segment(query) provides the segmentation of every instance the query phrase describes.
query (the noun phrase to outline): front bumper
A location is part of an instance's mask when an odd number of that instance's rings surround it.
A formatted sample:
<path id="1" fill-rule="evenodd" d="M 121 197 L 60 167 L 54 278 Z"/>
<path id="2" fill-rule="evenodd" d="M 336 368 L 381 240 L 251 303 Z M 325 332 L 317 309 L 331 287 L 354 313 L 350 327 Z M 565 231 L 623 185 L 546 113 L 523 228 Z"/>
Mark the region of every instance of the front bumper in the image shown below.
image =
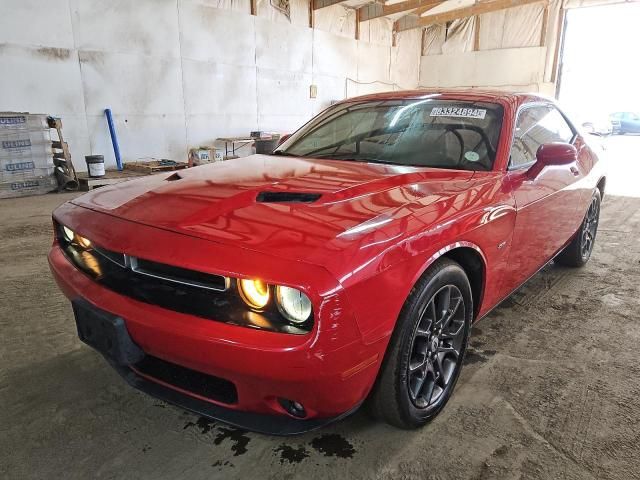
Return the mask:
<path id="1" fill-rule="evenodd" d="M 352 412 L 366 397 L 375 379 L 384 348 L 382 342 L 369 345 L 363 343 L 352 314 L 342 293 L 331 293 L 318 311 L 314 330 L 307 335 L 289 335 L 241 327 L 171 311 L 118 294 L 99 285 L 72 265 L 56 243 L 49 254 L 49 263 L 55 279 L 70 301 L 85 300 L 94 307 L 123 319 L 130 339 L 146 354 L 192 370 L 228 380 L 237 388 L 237 402 L 229 404 L 200 396 L 152 378 L 142 376 L 126 365 L 116 367 L 126 380 L 136 388 L 204 415 L 252 430 L 278 434 L 293 434 L 318 427 Z M 91 239 L 121 251 L 127 249 L 122 238 L 156 238 L 144 244 L 149 246 L 146 252 L 151 258 L 158 257 L 163 245 L 171 244 L 175 252 L 199 252 L 203 258 L 213 258 L 221 262 L 241 258 L 248 263 L 260 264 L 260 259 L 244 251 L 242 257 L 231 248 L 167 232 L 109 217 L 108 237 Z M 301 403 L 307 412 L 304 419 L 293 418 L 279 403 L 281 398 Z M 323 283 L 320 272 L 314 272 L 318 281 Z M 279 266 L 283 272 L 295 270 Z M 126 228 L 118 222 L 127 222 Z"/>
<path id="2" fill-rule="evenodd" d="M 284 415 L 274 415 L 245 412 L 223 407 L 208 400 L 204 397 L 190 394 L 185 390 L 148 375 L 149 369 L 144 366 L 150 362 L 168 364 L 147 355 L 135 343 L 128 333 L 123 319 L 100 309 L 81 299 L 72 302 L 80 339 L 103 355 L 107 361 L 131 386 L 152 396 L 187 409 L 204 416 L 225 422 L 234 426 L 262 433 L 281 435 L 293 435 L 316 429 L 347 416 L 360 405 L 336 417 L 305 419 L 299 419 Z M 186 377 L 197 375 L 198 379 L 190 384 L 202 383 L 207 376 L 174 365 L 174 370 L 186 372 Z M 209 377 L 215 388 L 222 382 L 218 379 Z"/>

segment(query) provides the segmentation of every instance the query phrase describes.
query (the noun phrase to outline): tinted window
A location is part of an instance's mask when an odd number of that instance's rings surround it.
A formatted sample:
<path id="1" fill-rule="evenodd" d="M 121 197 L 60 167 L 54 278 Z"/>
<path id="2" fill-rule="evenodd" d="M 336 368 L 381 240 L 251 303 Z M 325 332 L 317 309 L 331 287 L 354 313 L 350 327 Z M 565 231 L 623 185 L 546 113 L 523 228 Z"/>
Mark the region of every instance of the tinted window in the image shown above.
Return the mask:
<path id="1" fill-rule="evenodd" d="M 446 101 L 429 98 L 400 100 L 384 100 L 339 104 L 319 116 L 285 143 L 276 153 L 306 157 L 382 163 L 396 165 L 475 170 L 490 170 L 493 164 L 502 122 L 503 110 L 500 105 L 480 102 Z"/>
<path id="2" fill-rule="evenodd" d="M 511 153 L 510 166 L 517 167 L 535 162 L 537 150 L 542 145 L 546 143 L 561 142 L 569 143 L 573 139 L 574 133 L 564 118 L 557 109 L 551 106 L 529 107 L 521 111 L 518 117 Z"/>

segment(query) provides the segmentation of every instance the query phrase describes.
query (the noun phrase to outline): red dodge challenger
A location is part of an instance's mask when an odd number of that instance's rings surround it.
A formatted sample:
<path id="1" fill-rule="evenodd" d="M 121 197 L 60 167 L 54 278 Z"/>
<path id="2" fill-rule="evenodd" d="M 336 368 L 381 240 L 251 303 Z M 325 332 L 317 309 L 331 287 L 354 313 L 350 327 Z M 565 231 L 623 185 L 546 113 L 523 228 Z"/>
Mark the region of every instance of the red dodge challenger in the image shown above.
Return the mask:
<path id="1" fill-rule="evenodd" d="M 243 428 L 277 435 L 304 432 L 348 415 L 365 402 L 376 417 L 402 428 L 417 428 L 436 416 L 450 399 L 462 365 L 471 327 L 550 260 L 577 268 L 587 263 L 594 245 L 605 182 L 603 163 L 553 101 L 538 96 L 476 91 L 412 91 L 373 95 L 346 100 L 327 109 L 283 142 L 272 155 L 258 155 L 144 178 L 92 191 L 61 206 L 54 213 L 55 240 L 48 259 L 55 279 L 72 303 L 80 339 L 100 352 L 132 386 L 169 402 Z"/>

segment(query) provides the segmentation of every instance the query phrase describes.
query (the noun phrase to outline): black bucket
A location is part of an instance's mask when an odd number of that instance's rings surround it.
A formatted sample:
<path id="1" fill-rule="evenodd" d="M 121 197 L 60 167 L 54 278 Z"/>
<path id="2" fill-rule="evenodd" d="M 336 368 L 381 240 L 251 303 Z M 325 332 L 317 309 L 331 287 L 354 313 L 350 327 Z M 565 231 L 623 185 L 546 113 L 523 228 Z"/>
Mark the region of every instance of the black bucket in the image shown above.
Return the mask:
<path id="1" fill-rule="evenodd" d="M 92 155 L 84 157 L 87 165 L 88 173 L 89 177 L 101 177 L 105 175 L 104 159 L 103 155 Z"/>

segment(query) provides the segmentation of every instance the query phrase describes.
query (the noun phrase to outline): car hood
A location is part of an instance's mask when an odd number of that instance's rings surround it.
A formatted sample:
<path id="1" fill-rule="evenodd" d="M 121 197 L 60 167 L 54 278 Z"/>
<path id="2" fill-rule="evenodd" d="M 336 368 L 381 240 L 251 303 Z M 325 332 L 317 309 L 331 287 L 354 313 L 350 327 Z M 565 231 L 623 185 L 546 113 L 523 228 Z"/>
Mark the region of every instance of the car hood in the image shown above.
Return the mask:
<path id="1" fill-rule="evenodd" d="M 205 239 L 270 253 L 284 258 L 321 264 L 329 262 L 335 252 L 343 250 L 355 241 L 409 215 L 419 209 L 443 210 L 434 206 L 468 190 L 474 172 L 384 165 L 349 161 L 323 160 L 278 156 L 254 155 L 248 157 L 142 178 L 95 190 L 73 200 L 74 204 L 131 221 Z M 263 193 L 316 194 L 293 202 L 286 196 L 268 202 L 260 201 Z M 435 223 L 443 216 L 435 214 L 428 217 Z"/>

